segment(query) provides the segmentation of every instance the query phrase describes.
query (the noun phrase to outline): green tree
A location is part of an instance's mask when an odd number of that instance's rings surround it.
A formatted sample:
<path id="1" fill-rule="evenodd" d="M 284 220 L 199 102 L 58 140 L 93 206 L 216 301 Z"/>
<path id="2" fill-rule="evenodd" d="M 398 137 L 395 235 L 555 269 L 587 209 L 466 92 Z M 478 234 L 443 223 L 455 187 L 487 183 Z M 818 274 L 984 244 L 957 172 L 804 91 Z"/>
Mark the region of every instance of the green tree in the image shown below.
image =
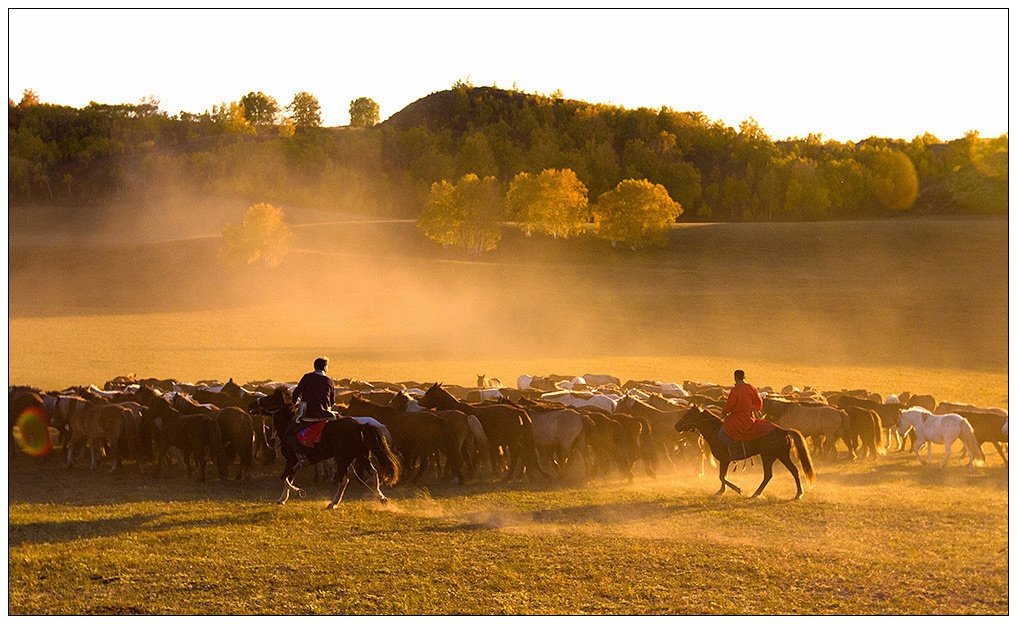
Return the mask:
<path id="1" fill-rule="evenodd" d="M 911 160 L 901 152 L 888 148 L 879 148 L 872 151 L 867 161 L 872 173 L 872 188 L 873 192 L 883 206 L 891 210 L 901 211 L 911 207 L 918 195 L 918 179 L 916 170 Z"/>
<path id="2" fill-rule="evenodd" d="M 318 101 L 312 94 L 303 91 L 295 94 L 293 100 L 287 109 L 291 114 L 291 118 L 297 131 L 305 131 L 309 129 L 321 127 L 320 108 Z"/>
<path id="3" fill-rule="evenodd" d="M 232 266 L 245 266 L 260 261 L 267 267 L 276 267 L 291 249 L 292 231 L 285 221 L 283 211 L 266 203 L 260 203 L 249 208 L 244 217 L 241 225 L 227 224 L 222 233 L 223 240 L 219 252 L 220 259 Z"/>
<path id="4" fill-rule="evenodd" d="M 280 111 L 280 107 L 274 98 L 261 92 L 254 92 L 252 91 L 240 99 L 240 103 L 244 108 L 244 113 L 245 117 L 252 125 L 257 126 L 265 127 L 273 125 Z"/>
<path id="5" fill-rule="evenodd" d="M 379 106 L 373 99 L 365 97 L 361 97 L 350 102 L 350 108 L 351 126 L 363 128 L 374 126 L 379 122 Z"/>
<path id="6" fill-rule="evenodd" d="M 644 180 L 627 179 L 619 183 L 616 188 L 601 195 L 593 209 L 593 213 L 599 236 L 615 243 L 620 242 L 628 244 L 632 248 L 666 244 L 666 237 L 669 227 L 682 212 L 681 206 L 673 201 L 663 186 Z"/>
<path id="7" fill-rule="evenodd" d="M 480 177 L 494 176 L 497 172 L 497 164 L 494 153 L 485 134 L 477 132 L 464 137 L 462 145 L 455 159 L 456 172 L 461 176 L 472 173 Z"/>
<path id="8" fill-rule="evenodd" d="M 502 203 L 497 180 L 493 177 L 480 178 L 473 174 L 466 174 L 454 185 L 444 180 L 433 184 L 427 201 L 418 218 L 417 224 L 428 237 L 447 246 L 459 247 L 476 255 L 495 248 L 501 237 L 500 226 L 498 220 L 502 215 Z"/>
<path id="9" fill-rule="evenodd" d="M 544 232 L 558 238 L 583 233 L 589 216 L 587 190 L 571 169 L 560 170 L 546 169 L 538 175 L 532 175 L 524 172 L 517 175 L 510 185 L 506 200 L 509 212 L 520 224 L 529 236 L 532 230 Z"/>

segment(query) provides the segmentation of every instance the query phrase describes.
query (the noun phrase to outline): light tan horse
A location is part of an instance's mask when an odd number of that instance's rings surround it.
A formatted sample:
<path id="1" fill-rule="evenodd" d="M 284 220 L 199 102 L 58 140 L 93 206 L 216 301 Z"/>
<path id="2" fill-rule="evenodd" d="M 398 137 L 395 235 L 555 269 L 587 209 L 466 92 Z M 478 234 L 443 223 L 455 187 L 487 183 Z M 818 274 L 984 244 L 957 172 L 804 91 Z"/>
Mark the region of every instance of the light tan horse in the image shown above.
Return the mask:
<path id="1" fill-rule="evenodd" d="M 130 435 L 134 425 L 132 412 L 129 408 L 119 404 L 97 404 L 86 410 L 72 414 L 70 424 L 71 438 L 67 448 L 67 468 L 72 468 L 74 461 L 74 451 L 86 443 L 91 452 L 91 463 L 90 468 L 94 469 L 97 463 L 97 456 L 103 454 L 104 447 L 108 447 L 112 456 L 113 462 L 109 472 L 115 471 L 119 466 L 122 459 L 121 454 L 122 437 L 125 437 L 129 454 L 135 447 Z"/>
<path id="2" fill-rule="evenodd" d="M 782 428 L 798 430 L 805 438 L 812 438 L 817 448 L 821 448 L 826 455 L 836 458 L 836 439 L 843 439 L 846 445 L 851 448 L 847 438 L 850 432 L 850 417 L 841 409 L 824 405 L 802 405 L 792 402 L 766 398 L 763 402 L 763 409 L 769 420 L 777 424 Z"/>

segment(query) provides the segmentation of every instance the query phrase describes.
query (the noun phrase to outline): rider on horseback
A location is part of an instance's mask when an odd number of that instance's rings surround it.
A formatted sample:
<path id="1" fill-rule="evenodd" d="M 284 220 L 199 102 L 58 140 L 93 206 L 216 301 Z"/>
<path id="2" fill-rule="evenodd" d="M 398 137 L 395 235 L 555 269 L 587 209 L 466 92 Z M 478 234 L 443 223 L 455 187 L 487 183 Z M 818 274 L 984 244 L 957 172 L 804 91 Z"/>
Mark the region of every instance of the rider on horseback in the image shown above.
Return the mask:
<path id="1" fill-rule="evenodd" d="M 722 412 L 726 416 L 720 431 L 720 437 L 728 446 L 732 459 L 742 459 L 751 454 L 746 447 L 746 442 L 758 439 L 774 429 L 774 424 L 756 417 L 763 407 L 762 400 L 754 387 L 744 381 L 745 373 L 741 369 L 734 372 L 735 385 L 730 392 Z"/>
<path id="2" fill-rule="evenodd" d="M 297 415 L 287 431 L 286 437 L 289 444 L 297 453 L 298 457 L 304 458 L 304 446 L 298 438 L 298 433 L 306 427 L 315 422 L 334 420 L 338 417 L 331 409 L 334 401 L 334 382 L 327 376 L 328 364 L 328 358 L 322 356 L 314 361 L 314 371 L 303 376 L 293 392 L 292 397 L 293 402 L 298 405 Z"/>

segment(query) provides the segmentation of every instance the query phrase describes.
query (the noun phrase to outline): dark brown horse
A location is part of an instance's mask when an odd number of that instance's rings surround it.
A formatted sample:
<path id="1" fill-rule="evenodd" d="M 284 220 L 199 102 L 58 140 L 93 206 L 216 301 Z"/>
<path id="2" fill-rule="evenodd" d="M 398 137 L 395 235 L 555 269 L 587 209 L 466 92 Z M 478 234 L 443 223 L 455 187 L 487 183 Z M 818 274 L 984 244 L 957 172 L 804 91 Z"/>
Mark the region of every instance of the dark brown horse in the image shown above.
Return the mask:
<path id="1" fill-rule="evenodd" d="M 193 474 L 190 459 L 194 459 L 199 471 L 199 481 L 204 482 L 206 474 L 206 451 L 217 468 L 221 480 L 226 480 L 226 467 L 222 441 L 222 432 L 216 417 L 209 414 L 183 414 L 162 397 L 154 397 L 144 414 L 139 428 L 141 433 L 142 443 L 153 447 L 156 458 L 156 465 L 153 474 L 157 475 L 160 471 L 167 452 L 172 448 L 177 449 L 190 478 Z"/>
<path id="2" fill-rule="evenodd" d="M 497 454 L 500 447 L 509 450 L 511 464 L 502 480 L 508 482 L 518 471 L 520 475 L 525 471 L 537 472 L 547 479 L 550 475 L 541 468 L 537 459 L 531 419 L 525 410 L 511 405 L 497 404 L 478 406 L 459 401 L 438 383 L 434 383 L 417 402 L 423 407 L 444 410 L 458 410 L 466 414 L 475 416 L 481 424 L 490 445 L 492 466 L 499 466 L 501 462 Z"/>
<path id="3" fill-rule="evenodd" d="M 220 410 L 216 416 L 222 435 L 224 458 L 225 463 L 228 467 L 235 458 L 239 459 L 239 467 L 235 480 L 241 480 L 250 481 L 253 461 L 253 447 L 255 436 L 252 416 L 238 407 L 228 407 Z"/>
<path id="4" fill-rule="evenodd" d="M 764 472 L 764 479 L 752 496 L 758 497 L 772 477 L 772 464 L 778 459 L 784 464 L 794 477 L 797 489 L 795 500 L 800 499 L 804 493 L 798 469 L 790 457 L 793 450 L 801 464 L 806 480 L 813 483 L 816 476 L 812 460 L 802 435 L 797 430 L 777 428 L 757 440 L 744 443 L 747 458 L 756 455 L 761 455 Z M 719 434 L 723 421 L 716 416 L 698 407 L 691 407 L 675 425 L 675 430 L 679 432 L 697 430 L 705 439 L 718 462 L 721 485 L 717 495 L 723 494 L 729 486 L 740 494 L 740 488 L 726 480 L 727 471 L 732 459 L 727 445 L 720 439 Z"/>
<path id="5" fill-rule="evenodd" d="M 362 424 L 351 418 L 344 417 L 333 421 L 327 421 L 322 431 L 320 441 L 302 451 L 309 464 L 316 464 L 332 458 L 336 462 L 337 474 L 343 474 L 343 479 L 327 509 L 331 509 L 341 500 L 348 483 L 351 472 L 360 479 L 354 467 L 354 462 L 366 467 L 375 477 L 374 490 L 382 504 L 387 504 L 388 500 L 380 490 L 380 484 L 393 485 L 398 481 L 400 468 L 398 460 L 378 427 L 368 424 Z M 300 467 L 307 464 L 300 463 L 293 448 L 282 438 L 296 414 L 296 407 L 289 403 L 278 405 L 273 414 L 275 430 L 280 439 L 282 452 L 286 460 L 286 465 L 281 477 L 286 487 L 277 503 L 281 505 L 287 501 L 292 490 L 302 497 L 306 494 L 292 483 L 292 478 Z"/>

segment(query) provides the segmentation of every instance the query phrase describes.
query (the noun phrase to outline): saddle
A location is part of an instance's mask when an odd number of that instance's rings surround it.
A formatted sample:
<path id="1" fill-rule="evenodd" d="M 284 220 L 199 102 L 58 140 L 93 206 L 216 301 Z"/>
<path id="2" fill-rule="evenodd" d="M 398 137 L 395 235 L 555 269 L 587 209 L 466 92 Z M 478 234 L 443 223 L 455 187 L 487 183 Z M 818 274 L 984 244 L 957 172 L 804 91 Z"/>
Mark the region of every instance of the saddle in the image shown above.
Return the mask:
<path id="1" fill-rule="evenodd" d="M 730 459 L 734 461 L 744 460 L 760 453 L 759 446 L 759 439 L 746 441 L 738 441 L 731 438 L 724 432 L 722 427 L 718 433 L 719 438 L 727 445 L 729 451 Z"/>

